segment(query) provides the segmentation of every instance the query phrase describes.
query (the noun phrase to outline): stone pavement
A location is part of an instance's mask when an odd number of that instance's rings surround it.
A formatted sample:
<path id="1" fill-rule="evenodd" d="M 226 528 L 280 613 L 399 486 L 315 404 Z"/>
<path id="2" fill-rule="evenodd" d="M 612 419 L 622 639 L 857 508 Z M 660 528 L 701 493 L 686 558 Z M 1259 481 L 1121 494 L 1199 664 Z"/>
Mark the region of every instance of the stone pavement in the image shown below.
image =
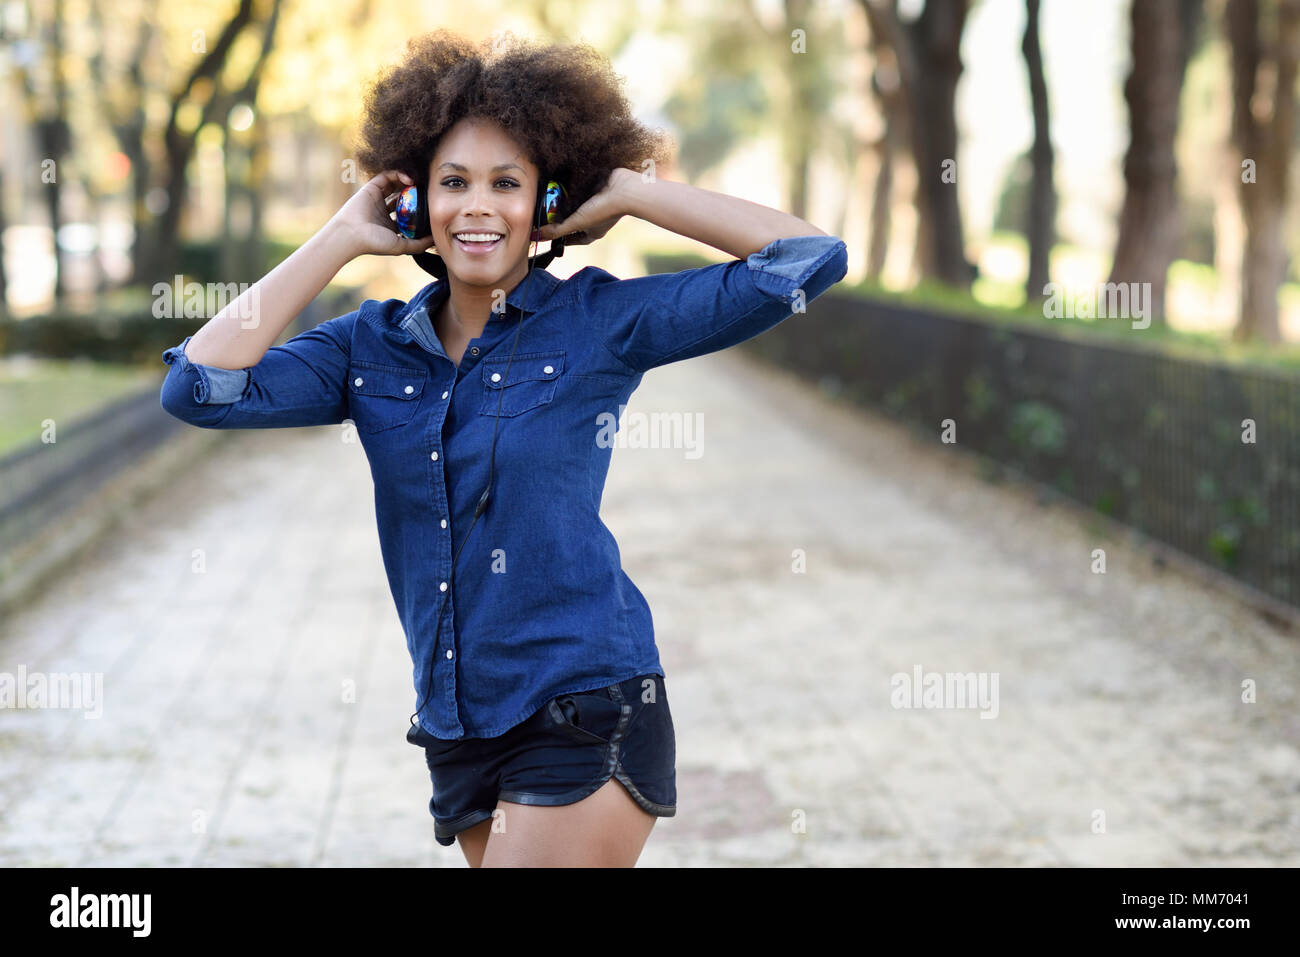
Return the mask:
<path id="1" fill-rule="evenodd" d="M 732 350 L 651 371 L 627 411 L 701 413 L 703 456 L 678 448 L 616 448 L 603 513 L 652 609 L 678 738 L 678 816 L 657 821 L 640 866 L 1047 865 L 1300 865 L 1300 640 L 1176 565 L 1154 568 L 1150 555 L 1066 506 L 1040 506 L 1032 489 L 981 480 L 975 462 L 873 415 L 831 403 L 806 384 Z M 0 629 L 0 672 L 103 672 L 103 717 L 50 708 L 0 711 L 0 865 L 466 866 L 459 849 L 434 843 L 424 756 L 403 739 L 414 697 L 406 648 L 381 568 L 368 469 L 361 448 L 324 429 L 213 433 L 214 450 Z M 891 675 L 996 672 L 996 717 L 984 719 L 977 708 L 894 708 Z M 1094 548 L 1106 549 L 1106 574 L 1091 572 Z M 1242 702 L 1245 680 L 1255 681 L 1257 702 Z"/>

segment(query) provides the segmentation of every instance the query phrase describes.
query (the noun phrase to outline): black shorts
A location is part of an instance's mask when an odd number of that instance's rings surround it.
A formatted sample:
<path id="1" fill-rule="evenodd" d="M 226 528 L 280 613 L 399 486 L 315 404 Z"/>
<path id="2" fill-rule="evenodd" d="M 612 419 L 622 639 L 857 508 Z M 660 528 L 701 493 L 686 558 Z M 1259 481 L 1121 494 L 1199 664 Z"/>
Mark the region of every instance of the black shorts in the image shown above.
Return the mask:
<path id="1" fill-rule="evenodd" d="M 456 834 L 491 818 L 498 800 L 529 805 L 554 806 L 571 804 L 588 797 L 612 777 L 618 780 L 642 809 L 655 816 L 668 817 L 675 815 L 675 734 L 662 674 L 646 674 L 590 691 L 562 694 L 549 700 L 527 719 L 495 738 L 434 739 L 416 724 L 407 733 L 408 742 L 424 748 L 434 793 L 428 805 L 435 822 L 435 838 L 440 845 L 452 846 Z"/>

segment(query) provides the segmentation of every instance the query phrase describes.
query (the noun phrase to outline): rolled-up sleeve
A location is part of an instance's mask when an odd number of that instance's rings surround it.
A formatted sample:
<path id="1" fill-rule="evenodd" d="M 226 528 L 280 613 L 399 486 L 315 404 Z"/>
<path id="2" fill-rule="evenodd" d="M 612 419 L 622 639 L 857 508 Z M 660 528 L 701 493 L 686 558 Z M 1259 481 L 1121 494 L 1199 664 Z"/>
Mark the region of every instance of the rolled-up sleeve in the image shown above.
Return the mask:
<path id="1" fill-rule="evenodd" d="M 220 429 L 297 427 L 340 423 L 348 417 L 347 376 L 353 327 L 359 314 L 359 310 L 326 321 L 268 350 L 256 365 L 235 371 L 192 362 L 185 351 L 192 336 L 161 353 L 163 361 L 171 367 L 161 387 L 160 401 L 164 411 L 194 426 Z"/>
<path id="2" fill-rule="evenodd" d="M 186 337 L 180 345 L 169 348 L 162 355 L 163 361 L 169 365 L 179 362 L 183 374 L 192 370 L 194 377 L 193 397 L 196 404 L 224 404 L 237 401 L 243 393 L 249 380 L 249 369 L 230 370 L 191 362 L 185 351 L 193 335 Z"/>
<path id="3" fill-rule="evenodd" d="M 621 280 L 594 266 L 578 294 L 578 306 L 596 335 L 625 367 L 638 373 L 676 361 L 711 353 L 751 339 L 799 311 L 847 274 L 846 244 L 836 236 L 817 235 L 777 239 L 746 258 L 665 274 Z"/>

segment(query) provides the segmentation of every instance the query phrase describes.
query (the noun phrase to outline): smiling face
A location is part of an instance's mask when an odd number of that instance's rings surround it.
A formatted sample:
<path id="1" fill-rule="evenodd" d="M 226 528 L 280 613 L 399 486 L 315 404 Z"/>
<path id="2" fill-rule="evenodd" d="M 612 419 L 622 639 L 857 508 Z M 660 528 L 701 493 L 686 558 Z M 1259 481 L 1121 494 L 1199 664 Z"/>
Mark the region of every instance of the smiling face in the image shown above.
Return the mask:
<path id="1" fill-rule="evenodd" d="M 440 141 L 429 168 L 428 204 L 431 228 L 437 252 L 442 256 L 451 277 L 470 285 L 511 289 L 527 271 L 527 254 L 538 185 L 538 169 L 498 123 L 469 117 L 453 125 Z M 486 238 L 489 233 L 499 237 L 490 242 L 467 241 Z"/>

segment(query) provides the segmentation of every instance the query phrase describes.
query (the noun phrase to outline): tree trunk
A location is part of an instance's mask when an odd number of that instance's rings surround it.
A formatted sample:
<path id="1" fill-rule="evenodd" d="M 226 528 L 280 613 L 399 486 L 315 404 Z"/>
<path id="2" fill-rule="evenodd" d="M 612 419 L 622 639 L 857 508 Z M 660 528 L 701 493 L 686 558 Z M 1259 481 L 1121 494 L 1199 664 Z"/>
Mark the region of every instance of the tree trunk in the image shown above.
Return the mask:
<path id="1" fill-rule="evenodd" d="M 1167 273 L 1175 255 L 1180 226 L 1176 184 L 1177 170 L 1174 147 L 1178 127 L 1181 90 L 1198 20 L 1199 0 L 1133 0 L 1131 7 L 1131 68 L 1124 90 L 1129 113 L 1130 141 L 1124 164 L 1126 191 L 1120 215 L 1117 242 L 1109 281 L 1113 283 L 1149 282 L 1152 289 L 1149 298 L 1152 322 L 1164 322 Z"/>
<path id="2" fill-rule="evenodd" d="M 1055 240 L 1055 223 L 1057 199 L 1053 178 L 1054 155 L 1050 135 L 1049 105 L 1039 38 L 1039 0 L 1026 0 L 1026 25 L 1022 45 L 1022 49 L 1028 73 L 1034 124 L 1034 138 L 1031 150 L 1032 171 L 1031 192 L 1026 227 L 1029 250 L 1029 262 L 1026 289 L 1027 301 L 1031 303 L 1041 300 L 1046 296 L 1045 288 L 1050 278 L 1050 252 Z"/>
<path id="3" fill-rule="evenodd" d="M 972 265 L 965 259 L 962 220 L 955 177 L 958 141 L 955 117 L 955 89 L 961 73 L 960 42 L 968 7 L 968 0 L 927 0 L 919 17 L 905 29 L 917 68 L 913 75 L 915 96 L 910 97 L 912 109 L 911 131 L 918 174 L 923 242 L 922 273 L 955 286 L 969 287 L 973 276 Z"/>
<path id="4" fill-rule="evenodd" d="M 875 63 L 871 81 L 871 89 L 883 119 L 883 133 L 874 145 L 878 161 L 878 170 L 872 194 L 867 272 L 867 277 L 877 281 L 882 276 L 890 241 L 894 178 L 894 157 L 900 145 L 900 129 L 906 122 L 906 109 L 898 63 L 894 50 L 881 31 L 874 28 L 871 32 L 871 48 Z"/>
<path id="5" fill-rule="evenodd" d="M 5 247 L 4 236 L 7 225 L 5 214 L 3 176 L 3 163 L 0 161 L 0 318 L 8 315 L 7 296 L 7 277 L 4 260 L 5 254 Z"/>
<path id="6" fill-rule="evenodd" d="M 240 32 L 253 20 L 252 0 L 240 0 L 239 6 L 211 48 L 194 68 L 183 87 L 172 99 L 170 115 L 163 137 L 165 156 L 163 172 L 167 205 L 156 221 L 145 268 L 148 275 L 170 276 L 175 270 L 180 219 L 184 206 L 187 168 L 198 134 L 207 123 L 216 120 L 222 106 L 229 110 L 228 99 L 220 88 L 219 80 L 231 48 Z M 194 88 L 205 82 L 211 87 L 199 119 L 193 130 L 183 134 L 178 125 L 178 118 L 182 107 L 189 101 Z"/>
<path id="7" fill-rule="evenodd" d="M 41 97 L 32 73 L 42 68 L 19 65 L 18 71 L 24 95 L 25 115 L 39 150 L 38 167 L 52 235 L 52 252 L 54 264 L 54 284 L 53 299 L 57 305 L 64 297 L 65 272 L 63 254 L 57 237 L 62 223 L 61 185 L 64 174 L 63 159 L 70 147 L 70 128 L 66 119 L 66 89 L 62 31 L 64 20 L 64 0 L 55 0 L 48 29 L 49 42 L 40 45 L 47 65 L 44 69 L 52 94 L 48 99 Z M 45 162 L 50 162 L 49 174 L 50 178 L 46 178 Z"/>
<path id="8" fill-rule="evenodd" d="M 906 135 L 917 171 L 917 263 L 922 277 L 936 278 L 964 288 L 970 285 L 974 268 L 965 260 L 962 224 L 955 179 L 957 144 L 955 113 L 955 90 L 962 68 L 960 57 L 960 41 L 968 6 L 967 0 L 928 0 L 919 18 L 905 26 L 897 16 L 895 0 L 859 0 L 871 27 L 874 47 L 878 40 L 888 45 L 894 54 L 899 80 L 900 114 L 906 118 Z M 945 161 L 950 161 L 951 176 L 945 176 Z"/>
<path id="9" fill-rule="evenodd" d="M 1287 204 L 1291 145 L 1294 127 L 1297 57 L 1300 52 L 1300 0 L 1279 0 L 1268 7 L 1276 16 L 1263 25 L 1270 40 L 1266 47 L 1260 40 L 1260 3 L 1256 0 L 1228 0 L 1225 9 L 1226 29 L 1232 52 L 1232 83 L 1233 95 L 1232 140 L 1243 166 L 1238 186 L 1246 238 L 1241 271 L 1240 317 L 1232 337 L 1237 341 L 1255 338 L 1280 342 L 1278 291 L 1285 274 L 1286 256 L 1282 234 L 1282 220 Z"/>
<path id="10" fill-rule="evenodd" d="M 890 235 L 890 209 L 892 201 L 893 177 L 893 146 L 887 129 L 875 146 L 879 165 L 873 190 L 870 217 L 870 238 L 868 252 L 867 277 L 873 280 L 879 280 L 883 272 Z"/>
<path id="11" fill-rule="evenodd" d="M 822 118 L 815 106 L 817 77 L 812 58 L 816 53 L 806 52 L 792 55 L 788 76 L 790 97 L 785 112 L 786 121 L 779 125 L 783 131 L 785 164 L 788 175 L 788 211 L 799 218 L 808 219 L 808 176 Z M 778 39 L 789 50 L 792 31 L 797 28 L 808 30 L 810 17 L 809 0 L 783 0 L 785 27 Z"/>

